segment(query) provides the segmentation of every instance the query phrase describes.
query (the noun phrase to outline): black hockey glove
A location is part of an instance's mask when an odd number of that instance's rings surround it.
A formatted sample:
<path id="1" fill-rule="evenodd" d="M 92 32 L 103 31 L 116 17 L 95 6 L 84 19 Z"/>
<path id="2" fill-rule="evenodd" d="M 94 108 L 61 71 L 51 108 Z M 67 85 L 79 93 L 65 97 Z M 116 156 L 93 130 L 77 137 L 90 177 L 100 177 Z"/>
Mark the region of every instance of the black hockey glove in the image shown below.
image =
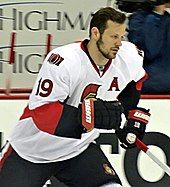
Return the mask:
<path id="1" fill-rule="evenodd" d="M 87 99 L 89 100 L 84 100 L 84 101 L 79 107 L 79 116 L 81 120 L 81 123 L 86 130 L 87 131 L 89 131 L 93 129 L 93 128 L 106 129 L 116 129 L 120 126 L 121 122 L 121 115 L 123 111 L 122 105 L 121 105 L 119 101 L 104 101 L 100 99 L 95 100 L 91 99 Z"/>
<path id="2" fill-rule="evenodd" d="M 124 125 L 125 126 L 121 129 L 122 128 L 118 128 L 115 132 L 117 136 L 122 144 L 120 145 L 124 148 L 127 149 L 131 148 L 136 147 L 135 142 L 136 138 L 142 140 L 145 133 L 146 125 L 148 123 L 150 116 L 149 110 L 147 110 L 143 108 L 138 108 L 134 110 L 130 110 L 128 114 L 128 118 Z"/>

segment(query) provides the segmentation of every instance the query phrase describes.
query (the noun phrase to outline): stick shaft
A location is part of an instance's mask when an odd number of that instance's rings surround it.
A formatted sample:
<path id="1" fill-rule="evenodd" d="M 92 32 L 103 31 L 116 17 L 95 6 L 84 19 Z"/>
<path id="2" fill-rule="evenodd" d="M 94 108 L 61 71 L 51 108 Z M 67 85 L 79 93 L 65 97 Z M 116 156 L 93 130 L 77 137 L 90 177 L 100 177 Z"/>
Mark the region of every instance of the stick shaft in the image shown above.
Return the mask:
<path id="1" fill-rule="evenodd" d="M 149 150 L 145 153 L 156 163 L 170 176 L 170 167 L 164 163 L 159 160 L 155 155 L 152 155 L 154 154 L 149 151 L 151 150 Z"/>
<path id="2" fill-rule="evenodd" d="M 166 172 L 170 177 L 170 167 L 164 163 L 162 162 L 152 153 L 151 152 L 147 146 L 141 141 L 138 139 L 137 139 L 135 143 L 136 143 L 137 147 L 144 152 L 157 164 L 162 168 L 164 172 Z"/>

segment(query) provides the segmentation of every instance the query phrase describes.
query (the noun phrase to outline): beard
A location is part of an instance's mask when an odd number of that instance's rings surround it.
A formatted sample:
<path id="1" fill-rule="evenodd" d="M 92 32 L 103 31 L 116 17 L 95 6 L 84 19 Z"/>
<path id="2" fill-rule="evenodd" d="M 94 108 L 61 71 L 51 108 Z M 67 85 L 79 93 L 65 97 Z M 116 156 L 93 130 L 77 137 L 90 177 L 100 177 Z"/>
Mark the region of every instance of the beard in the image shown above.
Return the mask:
<path id="1" fill-rule="evenodd" d="M 114 56 L 110 54 L 109 53 L 104 47 L 104 43 L 102 39 L 102 37 L 100 37 L 100 38 L 96 43 L 98 49 L 101 54 L 107 59 L 114 59 L 115 58 L 115 54 Z"/>

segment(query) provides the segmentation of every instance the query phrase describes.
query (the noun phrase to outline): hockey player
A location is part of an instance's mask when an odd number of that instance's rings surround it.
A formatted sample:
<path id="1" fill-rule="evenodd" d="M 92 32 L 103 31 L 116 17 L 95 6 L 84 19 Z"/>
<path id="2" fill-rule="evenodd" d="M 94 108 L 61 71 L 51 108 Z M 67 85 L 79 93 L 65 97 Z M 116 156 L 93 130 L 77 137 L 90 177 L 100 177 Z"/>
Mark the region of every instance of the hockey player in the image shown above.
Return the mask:
<path id="1" fill-rule="evenodd" d="M 117 187 L 121 186 L 121 181 L 110 163 L 100 148 L 95 144 L 95 140 L 100 134 L 99 129 L 114 129 L 124 148 L 130 148 L 135 147 L 135 137 L 142 139 L 145 132 L 146 125 L 150 115 L 146 109 L 137 107 L 140 96 L 140 90 L 146 75 L 142 65 L 143 58 L 135 46 L 131 43 L 122 41 L 126 29 L 125 22 L 125 15 L 110 7 L 106 7 L 97 11 L 93 16 L 90 25 L 90 40 L 86 39 L 80 43 L 73 43 L 54 49 L 49 53 L 44 61 L 29 99 L 28 105 L 25 109 L 18 123 L 15 127 L 9 139 L 9 146 L 7 151 L 1 161 L 0 182 L 1 187 L 41 187 L 52 175 L 69 187 L 97 187 L 102 186 L 109 187 Z M 127 119 L 126 125 L 120 129 L 122 111 Z"/>

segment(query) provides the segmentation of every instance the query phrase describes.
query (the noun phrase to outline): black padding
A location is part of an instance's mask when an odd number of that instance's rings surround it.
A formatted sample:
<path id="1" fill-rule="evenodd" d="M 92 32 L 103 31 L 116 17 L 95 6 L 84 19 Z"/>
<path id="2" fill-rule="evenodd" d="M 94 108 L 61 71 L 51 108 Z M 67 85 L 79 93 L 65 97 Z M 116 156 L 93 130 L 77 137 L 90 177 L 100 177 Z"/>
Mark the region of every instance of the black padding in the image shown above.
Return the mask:
<path id="1" fill-rule="evenodd" d="M 97 99 L 94 103 L 94 116 L 95 128 L 104 129 L 116 129 L 120 126 L 121 122 L 121 115 L 123 111 L 123 110 L 122 106 L 119 101 L 104 101 L 100 99 Z"/>
<path id="2" fill-rule="evenodd" d="M 139 102 L 140 97 L 141 93 L 141 92 L 136 89 L 136 82 L 132 81 L 131 81 L 120 94 L 119 93 L 118 99 L 121 103 L 124 109 L 124 112 L 127 118 L 128 115 L 128 111 L 136 108 Z"/>
<path id="3" fill-rule="evenodd" d="M 65 137 L 80 139 L 83 132 L 83 127 L 80 123 L 78 119 L 78 108 L 65 104 L 64 103 L 64 107 L 62 115 L 60 120 L 55 131 L 55 135 Z"/>

